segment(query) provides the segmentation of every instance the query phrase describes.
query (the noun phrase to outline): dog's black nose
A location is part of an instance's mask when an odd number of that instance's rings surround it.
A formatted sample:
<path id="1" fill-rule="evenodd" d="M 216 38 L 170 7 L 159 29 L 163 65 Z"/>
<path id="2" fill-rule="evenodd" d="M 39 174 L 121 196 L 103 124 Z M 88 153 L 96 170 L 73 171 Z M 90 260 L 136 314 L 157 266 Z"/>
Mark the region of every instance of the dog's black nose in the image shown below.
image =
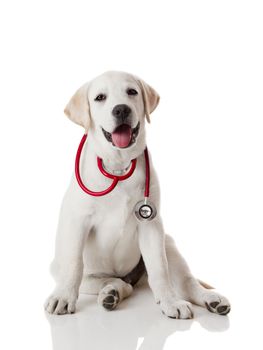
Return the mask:
<path id="1" fill-rule="evenodd" d="M 125 104 L 119 104 L 114 107 L 112 111 L 113 116 L 119 119 L 125 120 L 123 119 L 125 119 L 129 116 L 131 112 L 131 108 Z"/>

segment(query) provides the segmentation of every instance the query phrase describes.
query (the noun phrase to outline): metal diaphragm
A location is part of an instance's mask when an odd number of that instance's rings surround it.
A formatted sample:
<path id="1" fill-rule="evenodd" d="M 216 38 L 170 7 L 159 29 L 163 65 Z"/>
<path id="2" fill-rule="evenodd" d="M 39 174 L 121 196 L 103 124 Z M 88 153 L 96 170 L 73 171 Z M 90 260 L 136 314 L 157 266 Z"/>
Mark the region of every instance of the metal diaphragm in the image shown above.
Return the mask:
<path id="1" fill-rule="evenodd" d="M 141 200 L 143 201 L 139 201 L 135 206 L 135 210 L 134 208 L 136 218 L 141 221 L 149 221 L 153 219 L 156 216 L 157 212 L 156 208 L 153 203 L 149 202 L 146 200 Z"/>

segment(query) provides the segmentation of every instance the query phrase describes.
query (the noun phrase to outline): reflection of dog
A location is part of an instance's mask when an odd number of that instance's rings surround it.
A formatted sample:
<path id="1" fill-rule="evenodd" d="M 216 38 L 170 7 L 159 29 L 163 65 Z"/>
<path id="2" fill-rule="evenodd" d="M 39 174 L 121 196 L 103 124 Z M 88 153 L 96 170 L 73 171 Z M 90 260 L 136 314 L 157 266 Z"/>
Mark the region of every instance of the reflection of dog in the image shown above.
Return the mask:
<path id="1" fill-rule="evenodd" d="M 46 310 L 51 313 L 62 314 L 74 312 L 76 302 L 79 292 L 98 294 L 98 302 L 109 310 L 114 309 L 120 301 L 130 295 L 134 285 L 141 276 L 145 264 L 149 284 L 153 292 L 156 302 L 160 304 L 161 310 L 169 317 L 186 319 L 193 316 L 191 302 L 205 307 L 212 312 L 225 315 L 230 311 L 230 305 L 226 298 L 207 288 L 193 277 L 186 263 L 179 253 L 171 237 L 165 234 L 159 212 L 159 188 L 155 172 L 151 163 L 150 200 L 157 206 L 157 215 L 152 221 L 138 222 L 134 214 L 134 206 L 143 196 L 145 173 L 143 152 L 145 148 L 145 118 L 150 122 L 150 114 L 157 106 L 159 97 L 155 90 L 141 80 L 129 74 L 118 72 L 108 72 L 81 87 L 72 98 L 66 107 L 65 112 L 71 120 L 83 126 L 89 134 L 82 157 L 81 171 L 82 177 L 93 190 L 100 191 L 109 187 L 110 180 L 102 175 L 97 168 L 96 157 L 102 158 L 105 169 L 115 174 L 123 173 L 129 169 L 131 160 L 137 158 L 137 168 L 130 178 L 122 182 L 109 194 L 98 198 L 85 194 L 78 185 L 74 176 L 62 204 L 56 243 L 56 253 L 52 269 L 58 285 L 46 303 Z"/>
<path id="2" fill-rule="evenodd" d="M 118 317 L 109 312 L 107 313 L 97 309 L 95 304 L 93 296 L 81 295 L 78 303 L 78 307 L 81 311 L 70 317 L 53 317 L 48 314 L 48 320 L 51 327 L 53 350 L 70 349 L 75 349 L 77 343 L 77 349 L 82 350 L 86 349 L 99 350 L 103 349 L 112 350 L 120 349 L 131 350 L 138 349 L 143 350 L 150 349 L 159 350 L 164 349 L 167 338 L 173 335 L 173 339 L 177 338 L 178 332 L 190 330 L 193 324 L 196 328 L 201 327 L 210 332 L 221 332 L 229 329 L 229 321 L 228 317 L 218 317 L 218 315 L 209 313 L 204 309 L 197 307 L 195 309 L 195 322 L 188 320 L 184 322 L 171 322 L 170 318 L 165 318 L 158 314 L 150 296 L 150 292 L 146 286 L 140 286 L 135 293 L 140 293 L 133 299 L 126 299 L 121 306 L 122 312 L 118 313 Z"/>

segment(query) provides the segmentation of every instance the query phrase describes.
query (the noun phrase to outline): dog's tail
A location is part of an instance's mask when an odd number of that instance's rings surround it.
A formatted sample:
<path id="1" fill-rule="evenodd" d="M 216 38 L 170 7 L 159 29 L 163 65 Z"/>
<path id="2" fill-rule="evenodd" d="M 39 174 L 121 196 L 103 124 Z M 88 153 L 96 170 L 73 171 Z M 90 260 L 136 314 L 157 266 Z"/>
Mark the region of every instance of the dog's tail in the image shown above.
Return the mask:
<path id="1" fill-rule="evenodd" d="M 197 280 L 200 284 L 202 286 L 207 289 L 215 289 L 215 288 L 205 282 L 201 281 L 203 280 L 198 279 Z"/>

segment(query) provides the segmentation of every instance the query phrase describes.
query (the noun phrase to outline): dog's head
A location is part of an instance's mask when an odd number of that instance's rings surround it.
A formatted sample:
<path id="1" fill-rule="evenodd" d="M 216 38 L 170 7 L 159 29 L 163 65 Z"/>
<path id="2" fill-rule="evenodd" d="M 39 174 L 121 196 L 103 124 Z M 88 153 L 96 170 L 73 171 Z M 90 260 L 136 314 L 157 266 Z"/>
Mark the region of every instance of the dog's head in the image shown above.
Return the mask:
<path id="1" fill-rule="evenodd" d="M 121 72 L 107 72 L 81 87 L 73 96 L 65 108 L 65 113 L 71 120 L 85 128 L 86 132 L 89 130 L 89 134 L 93 136 L 93 140 L 97 143 L 98 148 L 103 152 L 111 150 L 126 151 L 137 148 L 135 149 L 142 151 L 145 146 L 145 134 L 144 130 L 145 118 L 150 122 L 150 114 L 157 107 L 159 100 L 159 96 L 153 88 L 140 79 L 132 75 Z"/>

